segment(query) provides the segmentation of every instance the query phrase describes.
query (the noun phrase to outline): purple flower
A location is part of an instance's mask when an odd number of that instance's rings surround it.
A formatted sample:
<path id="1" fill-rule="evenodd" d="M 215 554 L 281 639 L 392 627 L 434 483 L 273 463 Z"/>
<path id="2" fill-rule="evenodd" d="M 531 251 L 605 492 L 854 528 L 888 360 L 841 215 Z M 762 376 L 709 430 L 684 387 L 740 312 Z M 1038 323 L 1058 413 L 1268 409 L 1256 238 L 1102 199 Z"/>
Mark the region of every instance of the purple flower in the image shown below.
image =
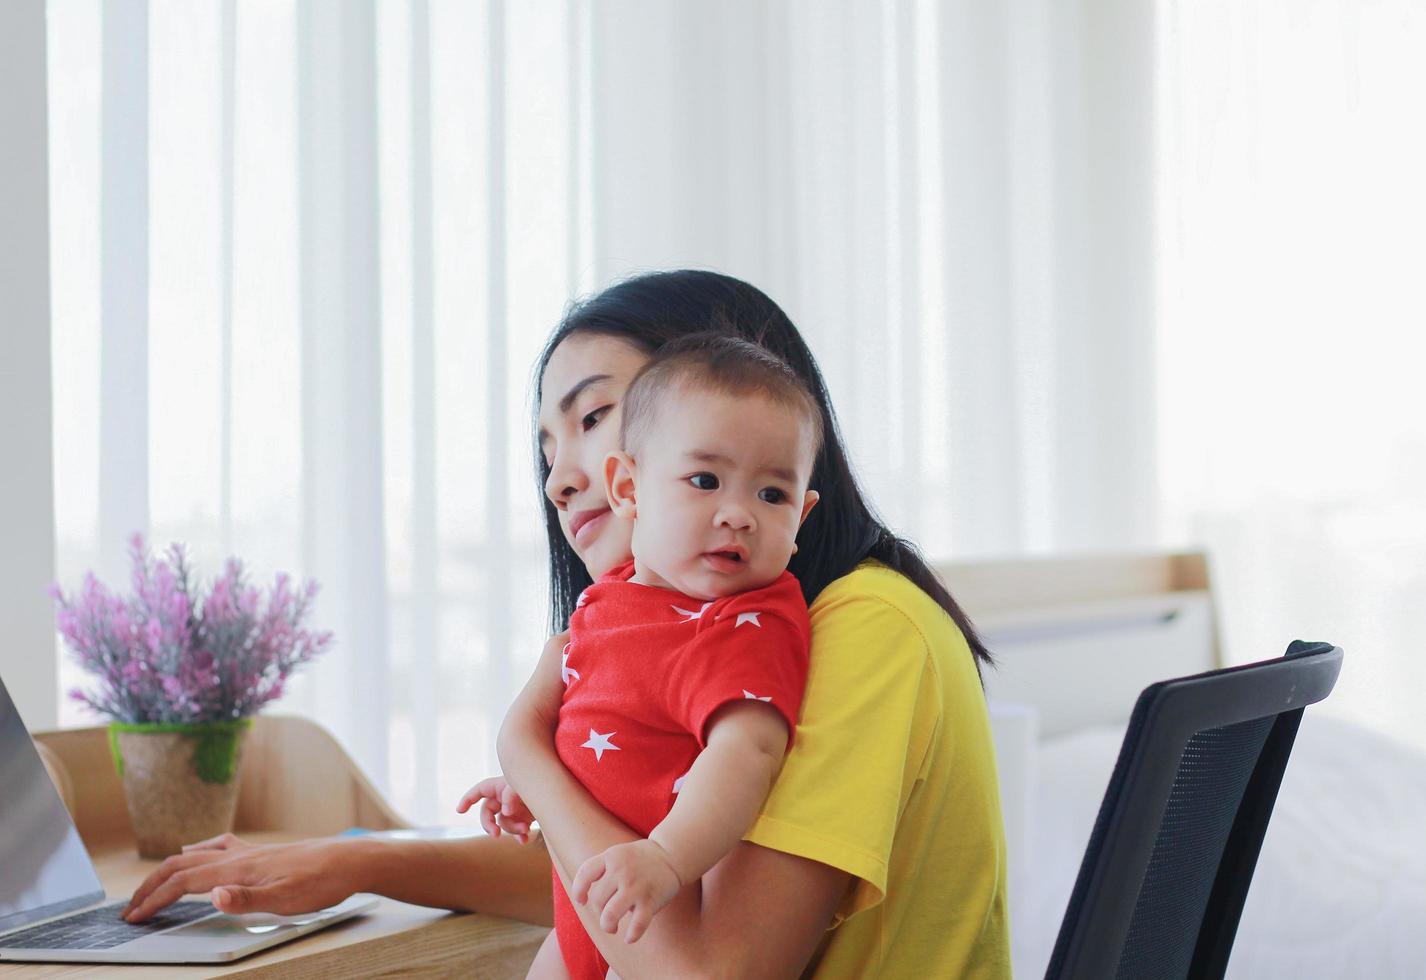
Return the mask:
<path id="1" fill-rule="evenodd" d="M 130 538 L 131 595 L 115 596 L 89 572 L 77 594 L 68 598 L 57 584 L 49 590 L 56 607 L 56 627 L 80 665 L 98 680 L 94 691 L 72 690 L 69 696 L 116 720 L 132 722 L 197 722 L 250 716 L 281 695 L 286 679 L 298 668 L 331 647 L 332 633 L 310 631 L 303 626 L 318 585 L 308 580 L 295 595 L 288 575 L 278 574 L 268 593 L 247 584 L 243 562 L 232 557 L 208 590 L 194 584 L 183 547 L 174 543 L 162 556 L 151 560 L 142 535 Z"/>

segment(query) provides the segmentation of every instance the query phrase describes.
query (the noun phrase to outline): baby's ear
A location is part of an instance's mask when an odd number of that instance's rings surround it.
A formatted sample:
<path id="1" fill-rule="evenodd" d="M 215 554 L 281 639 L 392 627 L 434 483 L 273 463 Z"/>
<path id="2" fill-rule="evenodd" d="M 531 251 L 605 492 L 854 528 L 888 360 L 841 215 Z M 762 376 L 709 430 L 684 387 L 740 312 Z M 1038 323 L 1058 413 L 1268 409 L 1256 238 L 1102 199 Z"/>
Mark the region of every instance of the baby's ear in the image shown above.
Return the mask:
<path id="1" fill-rule="evenodd" d="M 799 521 L 799 527 L 804 523 L 809 514 L 820 498 L 819 492 L 810 489 L 805 492 L 801 515 Z"/>
<path id="2" fill-rule="evenodd" d="M 607 455 L 604 461 L 603 474 L 606 496 L 614 515 L 633 520 L 636 516 L 636 463 L 632 457 L 620 450 Z"/>

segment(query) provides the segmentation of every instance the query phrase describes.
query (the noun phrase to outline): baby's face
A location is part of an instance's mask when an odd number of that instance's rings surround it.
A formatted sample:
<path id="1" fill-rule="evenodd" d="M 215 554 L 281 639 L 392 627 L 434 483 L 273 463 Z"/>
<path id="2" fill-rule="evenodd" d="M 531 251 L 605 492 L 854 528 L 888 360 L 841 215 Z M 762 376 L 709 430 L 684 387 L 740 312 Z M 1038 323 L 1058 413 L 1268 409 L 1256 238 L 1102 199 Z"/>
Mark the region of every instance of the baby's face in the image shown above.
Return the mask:
<path id="1" fill-rule="evenodd" d="M 807 488 L 814 456 L 811 427 L 797 411 L 760 396 L 735 397 L 717 393 L 686 390 L 667 394 L 638 451 L 634 482 L 636 501 L 632 545 L 638 581 L 708 600 L 768 585 L 788 566 L 799 526 L 817 499 Z"/>

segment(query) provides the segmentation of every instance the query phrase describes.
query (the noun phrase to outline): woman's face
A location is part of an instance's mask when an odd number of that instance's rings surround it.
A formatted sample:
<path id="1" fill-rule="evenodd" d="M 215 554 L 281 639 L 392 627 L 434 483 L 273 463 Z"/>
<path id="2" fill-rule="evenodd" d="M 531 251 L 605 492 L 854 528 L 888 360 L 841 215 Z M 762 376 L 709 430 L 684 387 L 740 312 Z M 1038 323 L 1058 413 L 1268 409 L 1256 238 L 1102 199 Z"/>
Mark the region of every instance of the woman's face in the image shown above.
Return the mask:
<path id="1" fill-rule="evenodd" d="M 621 340 L 597 334 L 575 334 L 560 342 L 548 361 L 541 382 L 542 399 L 538 415 L 540 448 L 550 468 L 544 491 L 557 509 L 561 530 L 595 580 L 630 557 L 630 522 L 612 519 L 602 477 L 604 457 L 619 449 L 620 403 L 630 382 L 649 358 L 638 348 Z"/>

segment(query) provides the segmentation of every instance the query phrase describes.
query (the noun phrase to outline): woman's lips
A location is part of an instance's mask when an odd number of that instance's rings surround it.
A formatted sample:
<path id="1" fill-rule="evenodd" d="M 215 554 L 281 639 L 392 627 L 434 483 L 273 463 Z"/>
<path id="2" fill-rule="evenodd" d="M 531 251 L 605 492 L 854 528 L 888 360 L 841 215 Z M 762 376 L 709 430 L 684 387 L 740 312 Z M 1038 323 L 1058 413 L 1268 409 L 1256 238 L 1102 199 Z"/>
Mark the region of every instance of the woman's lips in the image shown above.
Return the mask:
<path id="1" fill-rule="evenodd" d="M 588 510 L 575 513 L 571 518 L 570 525 L 575 546 L 580 546 L 588 539 L 597 534 L 608 516 L 613 512 L 609 508 L 597 511 Z"/>

